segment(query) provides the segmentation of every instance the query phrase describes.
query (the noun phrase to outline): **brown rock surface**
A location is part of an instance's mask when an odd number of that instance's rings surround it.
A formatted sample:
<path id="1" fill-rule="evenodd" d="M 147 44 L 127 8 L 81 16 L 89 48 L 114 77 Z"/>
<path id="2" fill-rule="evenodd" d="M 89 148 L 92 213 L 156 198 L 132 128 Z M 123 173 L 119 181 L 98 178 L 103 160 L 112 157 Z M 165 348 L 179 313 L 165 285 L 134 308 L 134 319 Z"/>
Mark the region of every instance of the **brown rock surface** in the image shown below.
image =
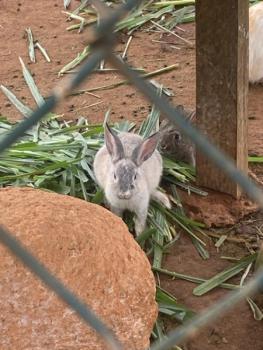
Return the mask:
<path id="1" fill-rule="evenodd" d="M 14 233 L 19 240 L 57 276 L 98 314 L 116 333 L 127 349 L 145 349 L 149 344 L 149 338 L 157 313 L 157 307 L 155 301 L 155 283 L 148 260 L 126 228 L 122 221 L 103 208 L 75 198 L 27 188 L 6 188 L 0 190 L 0 208 L 1 218 L 0 223 Z M 53 349 L 57 350 L 68 349 L 80 350 L 85 349 L 106 349 L 105 344 L 65 305 L 2 246 L 0 246 L 1 263 L 0 268 L 0 308 L 1 312 L 0 323 L 1 330 L 0 349 L 42 349 Z"/>

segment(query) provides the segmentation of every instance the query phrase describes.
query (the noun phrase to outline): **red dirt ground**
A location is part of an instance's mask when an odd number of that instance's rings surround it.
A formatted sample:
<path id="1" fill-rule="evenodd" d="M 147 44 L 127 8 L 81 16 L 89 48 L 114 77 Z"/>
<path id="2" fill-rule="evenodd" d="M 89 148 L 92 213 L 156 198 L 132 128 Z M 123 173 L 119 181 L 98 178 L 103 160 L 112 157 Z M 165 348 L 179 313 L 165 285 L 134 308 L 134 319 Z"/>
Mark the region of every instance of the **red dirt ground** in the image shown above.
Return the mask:
<path id="1" fill-rule="evenodd" d="M 66 27 L 70 24 L 63 13 L 63 0 L 30 1 L 2 0 L 0 4 L 0 11 L 5 15 L 0 18 L 0 50 L 1 60 L 0 83 L 12 89 L 17 96 L 33 108 L 34 104 L 23 79 L 18 58 L 20 55 L 29 67 L 42 94 L 47 96 L 54 85 L 61 81 L 57 74 L 60 69 L 85 48 L 85 31 L 81 34 L 66 31 Z M 191 47 L 174 37 L 161 36 L 157 33 L 135 32 L 128 53 L 128 62 L 143 68 L 148 72 L 176 63 L 180 64 L 179 68 L 171 72 L 154 78 L 159 82 L 172 89 L 176 95 L 171 100 L 176 104 L 182 104 L 189 108 L 195 108 L 195 50 L 194 46 L 195 28 L 193 24 L 181 26 L 186 32 L 179 34 L 193 43 Z M 82 115 L 92 122 L 101 122 L 106 111 L 111 108 L 111 120 L 130 119 L 140 123 L 147 115 L 150 105 L 132 86 L 123 86 L 114 89 L 96 92 L 99 98 L 87 94 L 70 98 L 62 105 L 57 108 L 57 112 L 64 115 L 65 119 L 73 119 Z M 189 342 L 182 349 L 187 350 L 196 350 L 245 349 L 262 350 L 263 346 L 262 323 L 254 321 L 248 306 L 243 302 L 231 313 Z M 211 255 L 209 260 L 203 261 L 187 238 L 183 236 L 172 249 L 165 262 L 166 269 L 201 277 L 210 277 L 230 264 L 220 258 L 221 255 L 242 256 L 247 251 L 243 246 L 231 243 L 224 244 L 218 253 L 215 249 L 212 240 L 208 240 L 208 249 Z M 263 86 L 250 87 L 249 98 L 249 153 L 263 155 L 262 135 L 263 131 Z M 199 311 L 211 304 L 227 292 L 218 290 L 200 298 L 192 296 L 193 285 L 188 282 L 176 281 L 163 277 L 160 283 L 189 307 Z M 46 49 L 53 61 L 48 64 L 37 51 L 37 62 L 34 64 L 29 62 L 27 41 L 24 30 L 29 27 L 32 29 L 33 35 Z M 91 88 L 118 81 L 122 78 L 113 72 L 93 75 L 81 88 Z M 4 96 L 0 93 L 0 113 L 13 121 L 21 117 Z M 123 52 L 127 40 L 127 36 L 121 35 L 116 52 Z M 263 226 L 262 214 L 253 225 L 253 233 Z M 255 171 L 258 177 L 263 180 L 262 166 L 254 166 Z M 241 231 L 250 231 L 253 224 L 245 222 Z M 96 106 L 83 108 L 97 102 L 103 102 Z M 156 40 L 169 42 L 169 44 L 158 43 Z M 176 45 L 177 49 L 171 48 L 170 44 Z M 77 1 L 72 1 L 74 7 Z"/>

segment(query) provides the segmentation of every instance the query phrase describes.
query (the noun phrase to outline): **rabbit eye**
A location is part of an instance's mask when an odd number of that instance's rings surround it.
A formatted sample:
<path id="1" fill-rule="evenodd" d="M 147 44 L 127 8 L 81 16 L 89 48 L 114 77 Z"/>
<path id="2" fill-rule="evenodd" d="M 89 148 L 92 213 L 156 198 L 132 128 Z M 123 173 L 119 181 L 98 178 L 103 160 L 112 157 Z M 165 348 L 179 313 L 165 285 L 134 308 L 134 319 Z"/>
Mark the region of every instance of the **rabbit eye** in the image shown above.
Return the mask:
<path id="1" fill-rule="evenodd" d="M 137 174 L 134 175 L 134 180 L 138 179 L 137 178 Z"/>
<path id="2" fill-rule="evenodd" d="M 180 141 L 181 139 L 181 135 L 179 133 L 175 133 L 175 135 L 174 136 L 176 141 Z"/>
<path id="3" fill-rule="evenodd" d="M 114 180 L 117 180 L 117 177 L 115 173 L 114 174 Z"/>

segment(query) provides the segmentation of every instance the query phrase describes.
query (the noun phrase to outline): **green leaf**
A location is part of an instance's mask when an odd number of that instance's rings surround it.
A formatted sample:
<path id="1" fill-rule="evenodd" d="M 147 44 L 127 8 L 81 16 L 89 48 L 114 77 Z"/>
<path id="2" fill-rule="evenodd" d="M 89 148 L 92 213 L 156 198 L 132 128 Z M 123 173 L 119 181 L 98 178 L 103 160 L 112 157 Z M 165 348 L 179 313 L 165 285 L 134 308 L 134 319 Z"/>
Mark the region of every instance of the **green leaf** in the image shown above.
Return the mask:
<path id="1" fill-rule="evenodd" d="M 159 308 L 159 312 L 164 315 L 168 316 L 175 319 L 180 322 L 183 322 L 188 320 L 194 316 L 196 314 L 191 310 L 190 310 L 183 305 L 177 302 L 176 298 L 174 297 L 169 293 L 159 287 L 157 287 L 156 294 L 156 301 L 158 302 Z"/>
<path id="2" fill-rule="evenodd" d="M 91 201 L 93 203 L 98 204 L 102 204 L 104 200 L 104 191 L 102 189 L 98 189 L 94 195 Z"/>
<path id="3" fill-rule="evenodd" d="M 256 259 L 257 254 L 252 254 L 242 259 L 238 262 L 229 268 L 221 272 L 205 282 L 195 288 L 194 287 L 193 293 L 194 295 L 199 296 L 203 295 L 208 292 L 215 288 L 232 277 L 236 275 L 246 268 L 250 263 L 255 261 Z"/>
<path id="4" fill-rule="evenodd" d="M 5 95 L 10 101 L 17 109 L 23 116 L 27 118 L 30 117 L 33 111 L 28 107 L 21 102 L 9 89 L 2 85 L 0 87 L 2 91 Z"/>
<path id="5" fill-rule="evenodd" d="M 210 255 L 209 253 L 200 242 L 193 237 L 191 237 L 191 239 L 200 256 L 205 260 L 209 259 Z"/>
<path id="6" fill-rule="evenodd" d="M 40 93 L 36 85 L 32 76 L 27 68 L 24 63 L 21 57 L 19 57 L 19 58 L 22 68 L 24 78 L 30 90 L 32 95 L 36 102 L 39 107 L 43 104 L 44 104 L 45 100 L 44 99 Z"/>
<path id="7" fill-rule="evenodd" d="M 263 163 L 263 156 L 250 156 L 249 158 L 248 156 L 248 161 L 252 163 Z"/>
<path id="8" fill-rule="evenodd" d="M 188 275 L 172 271 L 166 270 L 167 269 L 155 268 L 153 266 L 152 270 L 157 272 L 162 273 L 171 277 L 180 279 L 194 283 L 199 284 L 201 284 L 207 281 L 207 280 L 202 278 Z M 227 283 L 223 283 L 219 285 L 221 286 L 219 287 L 232 290 L 239 289 L 240 287 L 241 286 Z"/>
<path id="9" fill-rule="evenodd" d="M 157 341 L 161 342 L 166 338 L 167 338 L 164 332 L 164 326 L 163 322 L 159 317 L 155 323 L 154 328 L 152 332 L 152 337 Z"/>
<path id="10" fill-rule="evenodd" d="M 147 229 L 143 232 L 137 237 L 135 239 L 140 245 L 142 244 L 154 234 L 156 234 L 156 228 L 151 228 Z"/>
<path id="11" fill-rule="evenodd" d="M 31 62 L 35 63 L 36 62 L 35 55 L 34 44 L 33 35 L 31 29 L 32 28 L 28 28 L 27 27 L 26 32 L 28 36 L 29 46 L 29 55 Z"/>

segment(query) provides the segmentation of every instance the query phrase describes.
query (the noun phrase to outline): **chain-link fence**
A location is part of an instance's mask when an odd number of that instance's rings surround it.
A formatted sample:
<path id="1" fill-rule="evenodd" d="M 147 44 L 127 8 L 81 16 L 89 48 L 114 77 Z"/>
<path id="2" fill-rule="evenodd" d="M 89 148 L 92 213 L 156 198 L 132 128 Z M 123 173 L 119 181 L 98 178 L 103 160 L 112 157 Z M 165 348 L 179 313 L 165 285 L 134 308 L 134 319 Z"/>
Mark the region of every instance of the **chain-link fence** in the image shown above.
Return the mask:
<path id="1" fill-rule="evenodd" d="M 89 1 L 97 10 L 100 16 L 99 26 L 93 27 L 88 34 L 88 40 L 91 45 L 92 52 L 77 74 L 72 78 L 63 80 L 61 84 L 54 89 L 51 95 L 40 108 L 33 112 L 31 116 L 20 123 L 0 141 L 0 153 L 9 147 L 42 118 L 73 91 L 81 82 L 89 76 L 102 60 L 107 59 L 143 93 L 146 98 L 160 110 L 162 114 L 177 125 L 183 133 L 191 139 L 196 145 L 215 165 L 219 167 L 234 181 L 239 185 L 248 196 L 263 208 L 263 192 L 245 175 L 236 168 L 232 160 L 222 153 L 214 146 L 193 126 L 188 123 L 178 110 L 174 109 L 163 97 L 159 96 L 152 86 L 142 79 L 139 74 L 116 56 L 113 52 L 115 42 L 114 31 L 115 24 L 127 13 L 142 2 L 138 0 L 129 0 L 123 5 L 111 12 L 105 4 L 98 0 Z M 90 326 L 102 336 L 110 349 L 122 349 L 122 346 L 114 334 L 93 312 L 53 275 L 26 249 L 6 230 L 0 227 L 0 241 L 66 303 Z M 154 350 L 163 350 L 168 349 L 178 344 L 191 335 L 198 329 L 221 315 L 247 296 L 263 289 L 263 271 L 261 270 L 246 286 L 232 293 L 226 298 L 219 302 L 174 331 L 163 342 L 154 344 L 150 349 Z"/>

